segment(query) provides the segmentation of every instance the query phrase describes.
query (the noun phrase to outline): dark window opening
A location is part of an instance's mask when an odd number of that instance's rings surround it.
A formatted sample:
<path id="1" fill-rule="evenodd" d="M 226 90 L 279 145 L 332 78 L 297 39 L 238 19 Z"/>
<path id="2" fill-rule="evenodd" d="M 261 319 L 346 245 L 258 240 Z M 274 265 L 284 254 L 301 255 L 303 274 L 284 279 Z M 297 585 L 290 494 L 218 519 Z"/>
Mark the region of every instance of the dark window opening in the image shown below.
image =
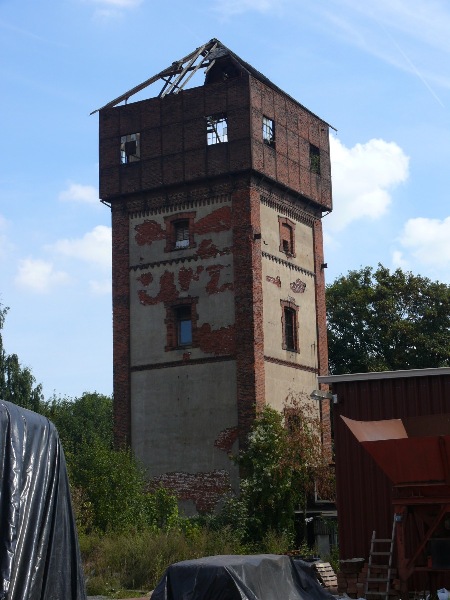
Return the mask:
<path id="1" fill-rule="evenodd" d="M 310 168 L 311 172 L 317 175 L 320 175 L 320 149 L 314 145 L 310 144 Z"/>
<path id="2" fill-rule="evenodd" d="M 282 349 L 292 352 L 299 352 L 298 335 L 298 316 L 297 318 L 298 306 L 292 300 L 286 301 L 281 300 L 282 314 Z"/>
<path id="3" fill-rule="evenodd" d="M 174 223 L 174 232 L 175 248 L 178 249 L 184 248 L 188 248 L 190 244 L 190 238 L 189 221 L 184 220 L 182 221 L 178 221 Z"/>
<path id="4" fill-rule="evenodd" d="M 284 311 L 284 334 L 286 349 L 292 351 L 296 351 L 296 313 L 293 309 L 285 308 Z"/>
<path id="5" fill-rule="evenodd" d="M 210 116 L 206 117 L 207 125 L 207 144 L 210 145 L 227 142 L 228 141 L 227 132 L 227 119 L 226 115 L 222 114 L 220 115 Z"/>
<path id="6" fill-rule="evenodd" d="M 264 143 L 272 147 L 276 146 L 275 145 L 275 134 L 274 121 L 266 116 L 263 116 L 262 129 L 263 139 Z"/>
<path id="7" fill-rule="evenodd" d="M 123 136 L 121 136 L 120 151 L 121 160 L 121 164 L 126 164 L 140 160 L 140 133 L 136 133 Z"/>
<path id="8" fill-rule="evenodd" d="M 191 305 L 183 305 L 185 306 L 176 307 L 175 310 L 176 315 L 177 335 L 177 346 L 186 346 L 192 344 L 192 326 Z"/>

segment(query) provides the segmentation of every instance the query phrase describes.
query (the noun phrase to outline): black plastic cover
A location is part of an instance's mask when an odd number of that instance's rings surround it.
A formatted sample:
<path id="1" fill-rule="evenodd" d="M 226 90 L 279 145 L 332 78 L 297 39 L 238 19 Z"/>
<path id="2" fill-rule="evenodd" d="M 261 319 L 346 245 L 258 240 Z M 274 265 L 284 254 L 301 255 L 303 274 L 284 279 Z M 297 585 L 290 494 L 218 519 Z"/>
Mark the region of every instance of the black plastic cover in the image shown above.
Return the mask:
<path id="1" fill-rule="evenodd" d="M 208 557 L 176 563 L 169 567 L 153 592 L 152 600 L 333 600 L 333 595 L 321 587 L 310 564 L 284 555 L 262 554 L 264 555 L 224 555 Z"/>
<path id="2" fill-rule="evenodd" d="M 0 401 L 0 600 L 85 600 L 86 596 L 75 524 L 71 504 L 65 459 L 56 428 L 49 420 L 42 416 L 8 402 Z"/>

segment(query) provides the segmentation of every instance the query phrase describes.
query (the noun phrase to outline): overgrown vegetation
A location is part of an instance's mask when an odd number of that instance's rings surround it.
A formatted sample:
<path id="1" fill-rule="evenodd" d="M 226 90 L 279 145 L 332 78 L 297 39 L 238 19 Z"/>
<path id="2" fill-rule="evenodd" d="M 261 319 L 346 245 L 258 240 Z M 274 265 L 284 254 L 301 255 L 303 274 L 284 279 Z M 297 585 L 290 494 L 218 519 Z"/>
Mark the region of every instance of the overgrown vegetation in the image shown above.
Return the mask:
<path id="1" fill-rule="evenodd" d="M 129 449 L 116 450 L 113 446 L 112 398 L 96 393 L 86 393 L 75 399 L 54 397 L 46 402 L 29 369 L 21 367 L 17 356 L 11 357 L 3 349 L 1 333 L 6 310 L 0 307 L 0 389 L 2 398 L 44 414 L 57 426 L 65 453 L 89 595 L 105 594 L 115 597 L 129 597 L 130 590 L 147 591 L 153 588 L 169 564 L 185 559 L 217 554 L 270 553 L 284 553 L 293 549 L 295 508 L 304 509 L 317 481 L 323 489 L 331 489 L 328 469 L 321 450 L 321 426 L 317 415 L 312 411 L 309 399 L 292 397 L 287 400 L 283 414 L 267 406 L 261 412 L 250 435 L 247 449 L 234 459 L 239 465 L 244 475 L 240 497 L 230 496 L 223 505 L 220 513 L 187 518 L 179 514 L 176 498 L 162 488 L 148 494 L 145 473 Z"/>

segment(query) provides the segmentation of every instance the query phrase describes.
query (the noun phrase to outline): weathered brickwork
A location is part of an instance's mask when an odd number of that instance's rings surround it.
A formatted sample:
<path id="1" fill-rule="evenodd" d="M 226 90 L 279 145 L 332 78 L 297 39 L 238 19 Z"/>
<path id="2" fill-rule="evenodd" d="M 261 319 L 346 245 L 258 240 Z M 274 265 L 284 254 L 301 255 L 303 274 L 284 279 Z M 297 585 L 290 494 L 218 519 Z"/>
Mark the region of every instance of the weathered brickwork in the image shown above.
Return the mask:
<path id="1" fill-rule="evenodd" d="M 158 477 L 153 478 L 150 484 L 150 489 L 154 489 L 159 486 L 173 492 L 181 501 L 192 500 L 195 504 L 196 509 L 200 513 L 207 513 L 213 511 L 217 503 L 223 496 L 231 491 L 231 487 L 229 473 L 222 470 L 195 474 L 180 472 L 166 473 Z"/>
<path id="2" fill-rule="evenodd" d="M 279 408 L 289 388 L 308 393 L 317 386 L 316 375 L 327 373 L 325 290 L 321 216 L 332 207 L 327 124 L 244 66 L 237 77 L 223 81 L 213 77 L 203 86 L 100 111 L 100 193 L 103 200 L 111 204 L 113 236 L 114 388 L 115 435 L 117 444 L 130 444 L 151 475 L 153 485 L 164 485 L 185 502 L 193 502 L 198 512 L 212 511 L 222 496 L 237 486 L 238 472 L 226 455 L 244 446 L 256 415 L 266 402 Z M 206 116 L 226 114 L 228 142 L 207 145 Z M 120 165 L 120 138 L 131 133 L 140 133 L 140 160 Z M 262 141 L 262 115 L 275 121 L 275 138 L 273 145 Z M 294 311 L 295 348 L 286 342 L 285 309 Z M 311 172 L 311 146 L 320 165 L 319 173 Z M 323 444 L 331 449 L 327 432 Z"/>

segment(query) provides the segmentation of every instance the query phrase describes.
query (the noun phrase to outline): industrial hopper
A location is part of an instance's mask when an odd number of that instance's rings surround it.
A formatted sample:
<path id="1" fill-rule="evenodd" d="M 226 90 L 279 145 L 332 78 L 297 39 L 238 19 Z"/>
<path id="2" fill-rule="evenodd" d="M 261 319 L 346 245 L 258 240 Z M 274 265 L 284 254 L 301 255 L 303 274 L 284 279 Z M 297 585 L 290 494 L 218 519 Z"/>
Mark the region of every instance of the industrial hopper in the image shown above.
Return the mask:
<path id="1" fill-rule="evenodd" d="M 450 588 L 450 413 L 401 419 L 374 421 L 356 421 L 345 417 L 341 417 L 357 439 L 370 454 L 392 483 L 398 570 L 402 591 L 407 591 L 407 581 L 415 573 L 425 573 L 429 575 L 430 587 L 435 582 Z"/>

